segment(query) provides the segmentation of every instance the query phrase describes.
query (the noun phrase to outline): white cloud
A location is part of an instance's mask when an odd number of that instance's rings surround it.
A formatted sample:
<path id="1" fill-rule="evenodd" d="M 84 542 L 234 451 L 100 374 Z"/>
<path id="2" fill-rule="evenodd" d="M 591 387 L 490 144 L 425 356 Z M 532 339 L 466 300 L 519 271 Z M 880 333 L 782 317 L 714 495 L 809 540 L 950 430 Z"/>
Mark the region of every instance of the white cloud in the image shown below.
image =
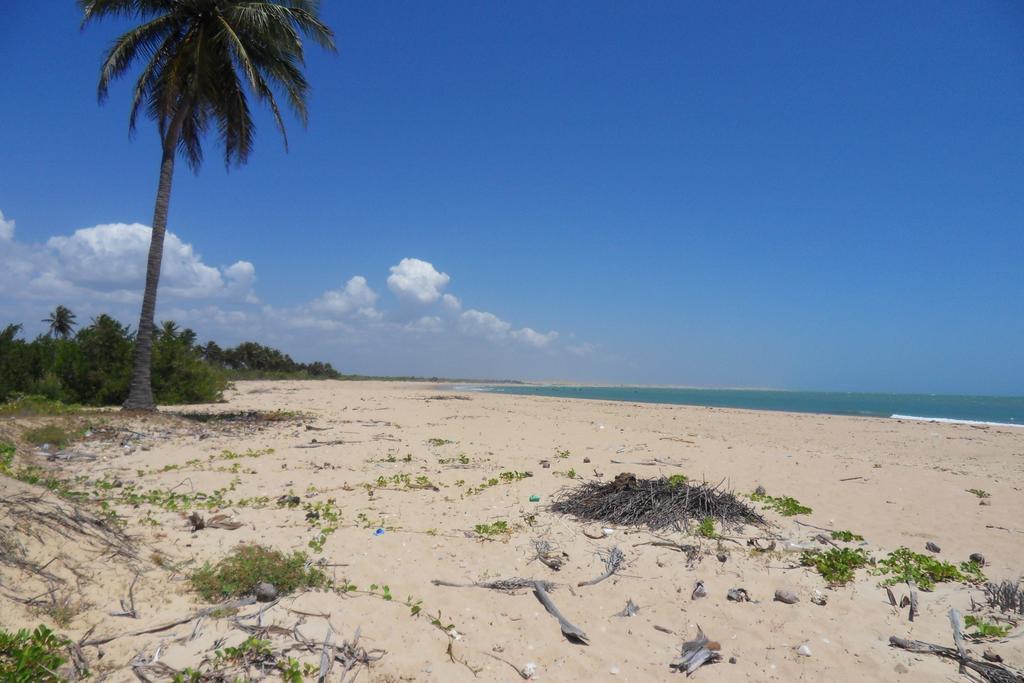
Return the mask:
<path id="1" fill-rule="evenodd" d="M 200 337 L 230 344 L 249 338 L 281 347 L 298 358 L 308 353 L 332 361 L 340 354 L 374 364 L 378 369 L 416 367 L 425 372 L 477 367 L 482 376 L 508 364 L 526 363 L 526 355 L 516 361 L 516 349 L 545 349 L 544 357 L 559 358 L 557 352 L 586 355 L 585 347 L 561 347 L 559 332 L 540 332 L 530 327 L 516 327 L 493 313 L 477 309 L 465 309 L 456 294 L 445 292 L 451 277 L 422 259 L 404 258 L 390 269 L 386 284 L 403 306 L 377 310 L 380 296 L 362 274 L 349 278 L 342 287 L 291 305 L 258 305 L 256 265 L 241 259 L 225 265 L 207 263 L 192 245 L 168 231 L 165 238 L 157 319 L 173 319 L 196 330 Z M 130 324 L 137 320 L 151 233 L 144 224 L 108 223 L 53 236 L 42 244 L 22 243 L 15 238 L 15 222 L 0 213 L 0 319 L 26 322 L 30 327 L 57 303 L 71 307 L 83 321 L 104 311 Z M 531 363 L 542 357 L 531 353 Z"/>
<path id="2" fill-rule="evenodd" d="M 446 293 L 442 298 L 442 304 L 445 309 L 451 312 L 456 313 L 460 311 L 462 307 L 460 299 L 454 295 Z"/>
<path id="3" fill-rule="evenodd" d="M 366 317 L 376 317 L 373 307 L 379 295 L 371 289 L 366 278 L 362 276 L 355 276 L 350 278 L 343 289 L 327 291 L 310 306 L 314 309 L 335 315 L 346 315 L 353 312 L 360 312 Z"/>
<path id="4" fill-rule="evenodd" d="M 460 329 L 467 334 L 485 336 L 493 338 L 500 338 L 505 336 L 511 328 L 510 324 L 491 313 L 470 309 L 463 312 L 459 319 Z"/>
<path id="5" fill-rule="evenodd" d="M 446 273 L 437 271 L 431 263 L 415 258 L 403 258 L 399 264 L 390 268 L 391 273 L 387 279 L 388 286 L 400 300 L 423 305 L 436 302 L 442 296 L 442 291 L 451 279 Z"/>
<path id="6" fill-rule="evenodd" d="M 6 219 L 1 209 L 0 212 L 0 241 L 8 241 L 13 240 L 15 229 L 15 221 L 12 219 Z"/>
<path id="7" fill-rule="evenodd" d="M 513 338 L 523 343 L 536 348 L 545 348 L 559 337 L 558 333 L 554 331 L 546 333 L 539 333 L 528 326 L 510 333 Z"/>
<path id="8" fill-rule="evenodd" d="M 68 236 L 52 236 L 46 243 L 47 250 L 56 258 L 55 273 L 59 279 L 76 286 L 106 292 L 122 290 L 139 293 L 144 282 L 151 232 L 150 227 L 140 224 L 113 223 L 80 229 Z M 255 279 L 255 268 L 250 262 L 240 261 L 222 270 L 206 264 L 192 246 L 168 230 L 165 236 L 161 272 L 161 293 L 186 298 L 212 298 L 234 294 L 247 296 Z"/>
<path id="9" fill-rule="evenodd" d="M 430 332 L 432 333 L 443 331 L 443 322 L 441 318 L 437 316 L 423 316 L 413 321 L 406 324 L 404 329 L 414 332 Z"/>

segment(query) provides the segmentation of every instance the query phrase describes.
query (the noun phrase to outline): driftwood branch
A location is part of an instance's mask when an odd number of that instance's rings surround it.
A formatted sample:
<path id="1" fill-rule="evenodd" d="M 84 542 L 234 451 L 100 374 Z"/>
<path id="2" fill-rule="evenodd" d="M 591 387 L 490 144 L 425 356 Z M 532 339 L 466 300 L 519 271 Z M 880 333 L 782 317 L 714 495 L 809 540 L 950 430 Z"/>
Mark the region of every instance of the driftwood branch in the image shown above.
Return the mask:
<path id="1" fill-rule="evenodd" d="M 534 585 L 534 594 L 543 605 L 548 612 L 558 620 L 563 635 L 572 642 L 576 642 L 587 646 L 589 638 L 581 629 L 570 622 L 563 616 L 553 602 L 544 585 L 545 582 L 537 581 Z"/>
<path id="2" fill-rule="evenodd" d="M 79 642 L 79 646 L 96 646 L 105 644 L 119 638 L 130 637 L 163 631 L 208 615 L 219 610 L 231 609 L 256 603 L 252 596 L 222 603 L 212 607 L 202 609 L 169 622 L 125 633 L 105 636 Z"/>
<path id="3" fill-rule="evenodd" d="M 576 585 L 580 587 L 595 585 L 615 574 L 621 567 L 625 558 L 624 553 L 617 547 L 613 547 L 608 553 L 604 559 L 605 565 L 605 573 L 592 580 L 580 582 Z"/>

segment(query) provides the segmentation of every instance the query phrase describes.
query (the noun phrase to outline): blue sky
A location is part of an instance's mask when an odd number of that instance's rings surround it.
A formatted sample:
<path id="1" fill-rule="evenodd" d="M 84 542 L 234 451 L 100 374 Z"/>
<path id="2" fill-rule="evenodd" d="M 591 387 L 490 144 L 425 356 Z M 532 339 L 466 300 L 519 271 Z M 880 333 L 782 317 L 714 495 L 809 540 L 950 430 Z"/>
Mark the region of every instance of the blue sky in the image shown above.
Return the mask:
<path id="1" fill-rule="evenodd" d="M 337 33 L 338 55 L 310 50 L 308 69 L 313 88 L 308 130 L 292 123 L 288 154 L 264 113 L 249 165 L 226 171 L 212 140 L 199 176 L 178 165 L 168 227 L 178 239 L 158 311 L 224 343 L 253 338 L 357 372 L 821 389 L 1022 394 L 1024 383 L 1024 6 L 1015 2 L 810 3 L 530 2 L 324 3 L 323 16 Z M 151 219 L 159 155 L 155 131 L 147 121 L 132 141 L 127 134 L 129 83 L 120 83 L 102 107 L 95 100 L 100 52 L 123 26 L 108 22 L 80 32 L 74 2 L 9 3 L 0 22 L 0 151 L 0 315 L 38 332 L 44 312 L 62 302 L 86 318 L 106 309 L 134 323 L 147 224 Z"/>

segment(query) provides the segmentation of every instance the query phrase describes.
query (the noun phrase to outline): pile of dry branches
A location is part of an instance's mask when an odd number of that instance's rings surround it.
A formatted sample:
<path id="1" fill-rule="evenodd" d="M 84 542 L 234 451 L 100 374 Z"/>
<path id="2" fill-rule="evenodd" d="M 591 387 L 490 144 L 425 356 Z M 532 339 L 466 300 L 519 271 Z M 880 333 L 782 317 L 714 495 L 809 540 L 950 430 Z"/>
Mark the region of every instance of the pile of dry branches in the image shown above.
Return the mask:
<path id="1" fill-rule="evenodd" d="M 715 519 L 725 527 L 733 527 L 744 524 L 764 524 L 764 519 L 755 509 L 719 485 L 713 486 L 704 482 L 694 483 L 667 478 L 638 479 L 635 475 L 623 473 L 610 482 L 591 481 L 559 492 L 550 508 L 552 511 L 573 516 L 581 520 L 628 526 L 641 526 L 656 530 L 694 520 Z"/>

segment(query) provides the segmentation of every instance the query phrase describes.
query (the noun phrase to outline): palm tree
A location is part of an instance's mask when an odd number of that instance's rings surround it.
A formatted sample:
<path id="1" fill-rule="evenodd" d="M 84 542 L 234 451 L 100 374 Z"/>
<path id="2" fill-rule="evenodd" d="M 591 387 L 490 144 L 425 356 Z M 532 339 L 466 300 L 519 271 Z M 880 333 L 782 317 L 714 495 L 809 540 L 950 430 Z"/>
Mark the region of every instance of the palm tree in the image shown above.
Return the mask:
<path id="1" fill-rule="evenodd" d="M 101 102 L 106 98 L 111 81 L 126 74 L 135 63 L 145 63 L 134 87 L 128 127 L 133 133 L 140 107 L 157 123 L 162 153 L 143 300 L 135 348 L 133 376 L 125 409 L 155 410 L 150 377 L 155 306 L 175 159 L 179 153 L 195 172 L 202 163 L 202 138 L 212 124 L 224 149 L 226 165 L 245 163 L 253 147 L 254 126 L 248 102 L 250 96 L 268 104 L 287 147 L 284 123 L 274 92 L 281 93 L 304 125 L 307 117 L 306 100 L 309 88 L 302 71 L 304 53 L 301 35 L 333 52 L 333 31 L 318 19 L 319 0 L 77 0 L 84 14 L 82 26 L 105 17 L 131 17 L 141 24 L 119 37 L 104 56 L 97 93 Z"/>
<path id="2" fill-rule="evenodd" d="M 71 310 L 62 305 L 58 305 L 48 318 L 41 321 L 49 324 L 49 328 L 48 332 L 51 337 L 58 337 L 65 339 L 70 335 L 76 325 L 76 316 Z"/>

